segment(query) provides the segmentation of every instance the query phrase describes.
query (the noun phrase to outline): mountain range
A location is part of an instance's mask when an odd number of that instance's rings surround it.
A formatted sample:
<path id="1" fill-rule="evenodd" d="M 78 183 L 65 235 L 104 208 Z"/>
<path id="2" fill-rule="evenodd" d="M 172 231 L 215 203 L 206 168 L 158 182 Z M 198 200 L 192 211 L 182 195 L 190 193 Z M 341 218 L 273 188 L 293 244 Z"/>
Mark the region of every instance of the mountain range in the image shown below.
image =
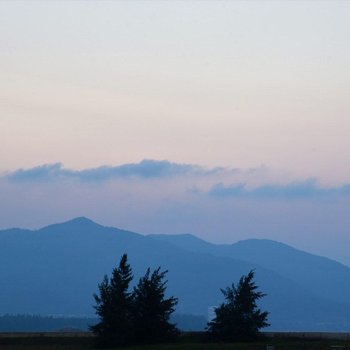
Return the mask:
<path id="1" fill-rule="evenodd" d="M 168 294 L 179 298 L 179 303 L 176 310 L 177 314 L 208 315 L 208 308 L 219 304 L 224 300 L 220 290 L 238 281 L 241 276 L 254 268 L 256 282 L 262 292 L 267 294 L 258 305 L 269 312 L 270 330 L 297 331 L 350 331 L 350 268 L 333 260 L 307 253 L 275 241 L 250 239 L 229 245 L 220 245 L 209 243 L 189 234 L 179 235 L 144 235 L 98 224 L 86 218 L 77 218 L 67 222 L 51 225 L 38 230 L 10 229 L 0 231 L 0 314 L 25 314 L 94 316 L 93 295 L 105 274 L 110 275 L 123 253 L 127 253 L 135 276 L 134 283 L 143 275 L 148 267 L 168 270 Z"/>

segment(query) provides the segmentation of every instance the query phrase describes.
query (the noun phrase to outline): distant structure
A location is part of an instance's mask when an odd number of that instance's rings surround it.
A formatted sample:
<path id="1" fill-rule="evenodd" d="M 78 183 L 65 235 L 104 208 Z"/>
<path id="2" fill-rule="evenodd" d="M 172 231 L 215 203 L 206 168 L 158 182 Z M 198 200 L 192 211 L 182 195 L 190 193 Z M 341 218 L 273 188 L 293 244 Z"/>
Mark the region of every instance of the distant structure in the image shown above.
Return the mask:
<path id="1" fill-rule="evenodd" d="M 215 308 L 216 310 L 217 306 L 209 306 L 208 309 L 208 313 L 207 318 L 208 322 L 210 322 L 216 317 Z"/>

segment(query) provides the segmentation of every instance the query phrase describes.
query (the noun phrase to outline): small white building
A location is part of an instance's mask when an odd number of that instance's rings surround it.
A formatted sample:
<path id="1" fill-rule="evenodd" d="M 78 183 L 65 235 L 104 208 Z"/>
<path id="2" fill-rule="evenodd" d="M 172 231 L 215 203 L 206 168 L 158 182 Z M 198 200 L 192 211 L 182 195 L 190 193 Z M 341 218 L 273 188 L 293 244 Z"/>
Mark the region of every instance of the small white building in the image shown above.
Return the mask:
<path id="1" fill-rule="evenodd" d="M 208 313 L 207 318 L 208 322 L 210 322 L 216 317 L 215 308 L 216 310 L 217 306 L 209 306 L 208 309 Z"/>

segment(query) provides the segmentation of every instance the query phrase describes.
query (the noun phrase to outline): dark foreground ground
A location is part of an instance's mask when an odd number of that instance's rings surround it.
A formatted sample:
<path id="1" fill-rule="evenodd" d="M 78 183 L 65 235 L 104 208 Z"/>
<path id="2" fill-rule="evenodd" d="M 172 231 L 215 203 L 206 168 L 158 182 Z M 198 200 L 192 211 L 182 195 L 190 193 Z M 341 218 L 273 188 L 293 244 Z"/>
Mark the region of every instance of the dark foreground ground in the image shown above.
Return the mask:
<path id="1" fill-rule="evenodd" d="M 255 342 L 247 343 L 206 343 L 193 337 L 185 336 L 180 339 L 177 343 L 158 345 L 136 346 L 124 348 L 130 350 L 209 350 L 350 350 L 350 340 L 313 339 L 277 339 L 266 339 Z M 17 336 L 13 334 L 10 336 L 0 336 L 0 350 L 85 350 L 94 348 L 94 339 L 91 337 L 71 336 L 59 337 L 41 335 L 33 336 Z"/>

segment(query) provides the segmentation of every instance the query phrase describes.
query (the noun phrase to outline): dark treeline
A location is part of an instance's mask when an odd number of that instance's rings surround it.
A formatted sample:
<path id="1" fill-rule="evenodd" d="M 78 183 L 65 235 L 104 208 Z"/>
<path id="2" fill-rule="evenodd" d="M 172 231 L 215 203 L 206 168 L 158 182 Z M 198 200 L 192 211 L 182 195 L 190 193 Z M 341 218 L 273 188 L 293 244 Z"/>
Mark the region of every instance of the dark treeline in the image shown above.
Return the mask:
<path id="1" fill-rule="evenodd" d="M 97 323 L 99 319 L 92 317 L 83 317 L 47 316 L 22 314 L 24 315 L 4 315 L 0 316 L 0 332 L 43 332 L 82 331 L 84 332 L 89 331 L 89 326 Z M 176 324 L 181 331 L 202 331 L 206 328 L 207 321 L 205 316 L 185 314 L 175 314 L 171 316 L 171 322 Z"/>
<path id="2" fill-rule="evenodd" d="M 66 331 L 88 331 L 89 325 L 93 324 L 97 322 L 97 318 L 81 317 L 55 317 L 51 316 L 29 315 L 4 315 L 0 317 L 0 332 L 43 332 Z"/>

